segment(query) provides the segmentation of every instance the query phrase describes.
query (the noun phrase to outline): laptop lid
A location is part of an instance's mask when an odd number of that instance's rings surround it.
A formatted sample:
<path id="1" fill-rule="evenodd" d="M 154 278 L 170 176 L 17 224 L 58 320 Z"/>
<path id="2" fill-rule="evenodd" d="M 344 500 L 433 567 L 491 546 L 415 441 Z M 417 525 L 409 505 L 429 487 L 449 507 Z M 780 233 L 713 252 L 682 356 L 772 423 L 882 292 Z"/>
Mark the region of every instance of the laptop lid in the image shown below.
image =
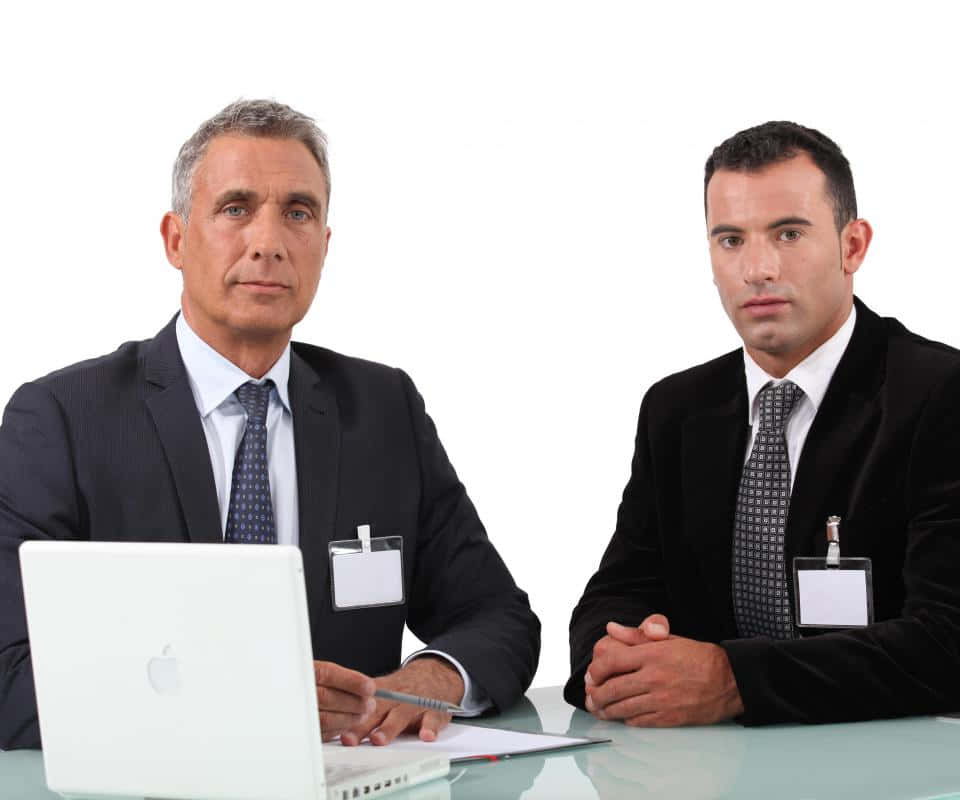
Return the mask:
<path id="1" fill-rule="evenodd" d="M 301 555 L 297 548 L 280 546 L 80 542 L 27 542 L 20 549 L 27 618 L 48 787 L 66 795 L 144 795 L 177 798 L 307 800 L 326 796 Z"/>

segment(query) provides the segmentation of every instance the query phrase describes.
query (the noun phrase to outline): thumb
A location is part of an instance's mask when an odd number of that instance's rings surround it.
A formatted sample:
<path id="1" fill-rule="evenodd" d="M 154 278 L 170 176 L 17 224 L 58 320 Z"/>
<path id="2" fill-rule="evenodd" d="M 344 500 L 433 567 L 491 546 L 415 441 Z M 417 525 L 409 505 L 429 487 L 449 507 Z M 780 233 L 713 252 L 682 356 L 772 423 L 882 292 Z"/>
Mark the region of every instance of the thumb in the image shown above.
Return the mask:
<path id="1" fill-rule="evenodd" d="M 669 621 L 663 614 L 654 614 L 647 617 L 640 625 L 641 630 L 649 640 L 656 641 L 667 639 L 669 636 Z"/>
<path id="2" fill-rule="evenodd" d="M 440 731 L 448 725 L 452 717 L 448 714 L 431 710 L 427 712 L 422 716 L 419 733 L 419 737 L 422 741 L 429 742 L 435 741 Z"/>
<path id="3" fill-rule="evenodd" d="M 607 623 L 606 630 L 608 635 L 613 639 L 619 642 L 630 646 L 647 643 L 649 639 L 641 628 L 632 626 L 628 626 L 612 621 Z"/>

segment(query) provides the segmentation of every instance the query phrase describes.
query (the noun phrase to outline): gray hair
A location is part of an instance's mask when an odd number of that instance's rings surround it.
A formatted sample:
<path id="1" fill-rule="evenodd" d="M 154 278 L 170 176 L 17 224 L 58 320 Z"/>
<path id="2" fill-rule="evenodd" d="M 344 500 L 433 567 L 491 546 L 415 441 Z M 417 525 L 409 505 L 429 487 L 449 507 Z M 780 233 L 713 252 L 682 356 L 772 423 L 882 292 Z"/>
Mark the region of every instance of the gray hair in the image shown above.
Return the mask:
<path id="1" fill-rule="evenodd" d="M 237 100 L 203 123 L 181 148 L 174 165 L 172 180 L 172 210 L 186 221 L 190 212 L 193 179 L 198 164 L 204 155 L 211 140 L 215 137 L 228 134 L 298 140 L 305 145 L 318 163 L 326 182 L 326 198 L 329 205 L 331 185 L 325 135 L 312 119 L 286 105 L 270 100 Z"/>

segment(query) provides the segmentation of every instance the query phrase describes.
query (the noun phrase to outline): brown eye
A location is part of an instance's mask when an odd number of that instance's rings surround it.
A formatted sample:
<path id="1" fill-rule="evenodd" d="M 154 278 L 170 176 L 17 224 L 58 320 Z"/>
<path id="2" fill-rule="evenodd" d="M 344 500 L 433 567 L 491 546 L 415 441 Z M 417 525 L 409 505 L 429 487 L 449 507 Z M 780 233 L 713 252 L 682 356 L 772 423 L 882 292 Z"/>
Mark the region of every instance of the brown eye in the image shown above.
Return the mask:
<path id="1" fill-rule="evenodd" d="M 780 241 L 794 241 L 798 240 L 802 236 L 801 232 L 797 230 L 785 230 L 780 232 L 779 237 Z"/>

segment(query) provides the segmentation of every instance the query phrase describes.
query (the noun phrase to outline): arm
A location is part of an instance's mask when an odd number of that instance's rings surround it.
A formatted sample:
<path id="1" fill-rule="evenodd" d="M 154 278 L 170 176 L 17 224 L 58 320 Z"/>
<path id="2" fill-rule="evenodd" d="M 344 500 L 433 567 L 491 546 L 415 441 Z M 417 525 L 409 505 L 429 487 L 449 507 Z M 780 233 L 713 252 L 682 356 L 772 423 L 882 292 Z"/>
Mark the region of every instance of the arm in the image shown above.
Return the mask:
<path id="1" fill-rule="evenodd" d="M 421 398 L 407 375 L 398 372 L 407 402 L 420 465 L 421 489 L 417 552 L 409 604 L 409 627 L 431 649 L 450 655 L 464 667 L 470 678 L 499 711 L 515 703 L 531 683 L 539 655 L 540 623 L 530 609 L 526 594 L 517 587 L 502 560 L 490 542 L 474 508 L 447 457 Z"/>
<path id="2" fill-rule="evenodd" d="M 66 422 L 59 404 L 47 390 L 35 384 L 26 384 L 15 393 L 5 411 L 0 429 L 0 749 L 37 748 L 40 744 L 32 666 L 27 635 L 18 553 L 19 544 L 30 539 L 68 539 L 82 537 L 84 516 L 76 485 Z"/>
<path id="3" fill-rule="evenodd" d="M 916 426 L 906 468 L 905 499 L 908 515 L 903 571 L 905 602 L 900 616 L 861 628 L 781 642 L 762 639 L 746 639 L 723 642 L 746 708 L 742 721 L 749 725 L 784 721 L 827 722 L 940 712 L 960 709 L 960 475 L 960 371 L 955 370 L 926 403 Z"/>
<path id="4" fill-rule="evenodd" d="M 640 409 L 631 474 L 618 511 L 616 529 L 603 557 L 599 569 L 589 581 L 582 597 L 573 612 L 570 625 L 571 675 L 563 694 L 569 703 L 584 708 L 584 674 L 593 657 L 594 646 L 606 636 L 607 622 L 614 621 L 631 626 L 638 626 L 652 613 L 670 614 L 670 606 L 661 575 L 660 524 L 656 506 L 654 470 L 650 451 L 649 428 L 649 392 Z"/>

